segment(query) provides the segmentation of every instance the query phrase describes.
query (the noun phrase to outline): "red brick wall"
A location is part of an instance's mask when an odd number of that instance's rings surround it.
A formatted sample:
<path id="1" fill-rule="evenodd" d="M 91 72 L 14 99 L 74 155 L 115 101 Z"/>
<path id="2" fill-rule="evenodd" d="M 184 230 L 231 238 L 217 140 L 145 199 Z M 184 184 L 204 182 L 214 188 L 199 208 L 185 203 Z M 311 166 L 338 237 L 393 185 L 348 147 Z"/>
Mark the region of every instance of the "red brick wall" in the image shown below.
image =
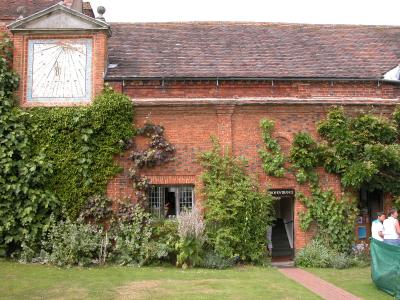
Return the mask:
<path id="1" fill-rule="evenodd" d="M 93 42 L 92 74 L 92 95 L 96 96 L 100 94 L 103 88 L 107 49 L 107 37 L 105 33 L 101 32 L 93 34 L 67 34 L 59 35 L 55 34 L 45 35 L 37 34 L 33 35 L 17 34 L 13 35 L 14 45 L 14 58 L 13 63 L 15 71 L 20 75 L 21 81 L 17 94 L 21 106 L 25 107 L 38 106 L 75 106 L 89 104 L 86 102 L 57 102 L 57 100 L 37 103 L 30 103 L 26 102 L 27 88 L 28 49 L 28 41 L 31 39 L 53 39 L 57 38 L 64 39 L 91 38 Z"/>
<path id="2" fill-rule="evenodd" d="M 294 134 L 300 131 L 308 131 L 315 136 L 316 132 L 315 124 L 325 116 L 330 105 L 311 104 L 316 98 L 334 94 L 330 99 L 338 103 L 353 103 L 351 99 L 365 96 L 365 103 L 376 103 L 374 107 L 367 105 L 347 105 L 347 110 L 354 113 L 363 110 L 373 110 L 380 113 L 389 114 L 393 108 L 393 98 L 399 98 L 398 88 L 392 85 L 378 85 L 372 82 L 355 84 L 345 83 L 322 83 L 280 82 L 271 87 L 271 82 L 256 82 L 253 86 L 248 82 L 235 82 L 226 83 L 226 88 L 217 87 L 215 82 L 194 83 L 196 82 L 166 84 L 164 87 L 153 85 L 149 82 L 136 83 L 128 82 L 123 87 L 121 83 L 111 83 L 114 88 L 131 96 L 136 105 L 135 124 L 140 127 L 148 116 L 153 123 L 165 125 L 166 138 L 176 146 L 176 160 L 166 165 L 143 171 L 155 184 L 174 184 L 193 183 L 198 189 L 201 185 L 200 175 L 202 171 L 197 159 L 199 153 L 211 148 L 210 135 L 217 135 L 222 145 L 227 146 L 236 155 L 243 155 L 249 160 L 249 173 L 256 178 L 264 188 L 293 188 L 297 192 L 310 193 L 306 187 L 297 185 L 293 175 L 288 174 L 283 178 L 266 177 L 262 169 L 257 150 L 263 146 L 259 124 L 262 118 L 274 119 L 276 126 L 275 135 L 283 147 L 284 152 L 288 153 Z M 126 157 L 118 159 L 126 170 L 111 182 L 108 189 L 109 196 L 116 198 L 133 196 L 132 184 L 128 178 L 129 161 Z M 312 232 L 304 233 L 299 227 L 298 213 L 305 208 L 296 200 L 295 207 L 295 246 L 298 250 L 311 240 Z M 321 181 L 324 187 L 333 189 L 339 197 L 342 191 L 338 180 L 335 176 L 326 174 L 320 169 Z M 282 104 L 240 105 L 240 99 L 235 96 L 248 98 L 267 97 L 281 101 Z M 309 101 L 301 99 L 298 104 L 285 104 L 286 97 L 301 97 L 295 92 L 303 86 L 303 95 L 309 95 Z M 146 147 L 146 139 L 137 138 L 139 148 Z M 201 194 L 197 188 L 196 201 L 201 203 Z M 201 103 L 202 98 L 212 98 L 211 102 Z M 228 101 L 233 99 L 238 99 L 236 105 Z M 360 95 L 353 93 L 354 88 Z M 216 101 L 216 96 L 222 101 Z"/>
<path id="3" fill-rule="evenodd" d="M 141 81 L 125 81 L 123 87 L 121 82 L 109 82 L 117 91 L 122 91 L 133 98 L 224 98 L 257 97 L 279 97 L 308 99 L 319 98 L 333 98 L 339 101 L 345 98 L 364 98 L 365 101 L 369 98 L 377 98 L 388 99 L 399 96 L 400 88 L 396 85 L 367 81 L 363 82 L 335 81 L 263 81 L 167 81 L 163 82 L 158 80 L 150 81 Z"/>
<path id="4" fill-rule="evenodd" d="M 368 82 L 282 81 L 149 81 L 110 82 L 114 89 L 130 96 L 136 104 L 135 124 L 140 127 L 148 116 L 153 123 L 163 125 L 166 129 L 165 134 L 169 141 L 176 146 L 176 160 L 165 165 L 142 172 L 155 184 L 194 184 L 196 188 L 196 201 L 201 204 L 201 183 L 200 176 L 202 169 L 198 162 L 198 154 L 211 148 L 210 135 L 216 135 L 222 144 L 236 155 L 244 155 L 249 160 L 249 171 L 260 183 L 263 188 L 293 188 L 297 192 L 309 193 L 306 187 L 296 185 L 293 175 L 287 174 L 285 178 L 268 178 L 263 172 L 257 150 L 263 146 L 258 122 L 264 117 L 274 120 L 276 124 L 275 136 L 279 139 L 286 153 L 295 133 L 304 130 L 316 135 L 315 123 L 324 117 L 329 106 L 334 103 L 347 105 L 347 109 L 352 112 L 373 109 L 378 112 L 389 113 L 399 98 L 399 89 L 397 85 Z M 31 35 L 17 34 L 14 38 L 15 49 L 14 58 L 14 69 L 20 74 L 22 81 L 18 94 L 22 106 L 29 106 L 26 99 L 27 47 L 29 38 L 71 38 L 70 35 L 55 36 Z M 78 35 L 74 34 L 72 38 L 87 37 L 93 38 L 93 95 L 99 94 L 103 87 L 106 62 L 107 38 L 103 32 L 98 34 Z M 134 198 L 132 184 L 127 175 L 131 164 L 128 158 L 129 152 L 116 159 L 124 167 L 124 171 L 108 183 L 108 195 L 113 198 Z M 295 202 L 295 248 L 302 248 L 311 238 L 312 232 L 304 233 L 299 228 L 298 212 L 305 208 L 299 203 Z M 324 186 L 333 188 L 336 194 L 341 194 L 339 181 L 335 176 L 325 174 L 321 171 L 321 179 Z M 137 137 L 136 142 L 140 148 L 146 147 L 147 139 Z M 262 104 L 243 104 L 254 100 L 265 102 Z M 49 102 L 48 106 L 66 105 L 65 103 Z"/>
<path id="5" fill-rule="evenodd" d="M 6 27 L 7 23 L 1 20 L 0 21 L 0 37 L 7 31 Z"/>

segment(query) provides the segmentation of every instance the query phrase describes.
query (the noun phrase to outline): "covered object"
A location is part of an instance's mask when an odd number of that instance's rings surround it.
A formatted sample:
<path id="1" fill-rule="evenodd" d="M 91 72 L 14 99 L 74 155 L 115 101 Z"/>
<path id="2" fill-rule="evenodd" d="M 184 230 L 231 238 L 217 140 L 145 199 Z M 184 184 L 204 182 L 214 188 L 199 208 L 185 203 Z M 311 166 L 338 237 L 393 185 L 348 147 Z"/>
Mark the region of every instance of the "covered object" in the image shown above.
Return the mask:
<path id="1" fill-rule="evenodd" d="M 400 247 L 392 245 L 386 244 L 382 242 L 372 238 L 371 241 L 371 249 L 370 247 L 372 263 L 371 264 L 371 273 L 372 279 L 376 286 L 380 289 L 396 297 L 396 299 L 400 299 Z"/>

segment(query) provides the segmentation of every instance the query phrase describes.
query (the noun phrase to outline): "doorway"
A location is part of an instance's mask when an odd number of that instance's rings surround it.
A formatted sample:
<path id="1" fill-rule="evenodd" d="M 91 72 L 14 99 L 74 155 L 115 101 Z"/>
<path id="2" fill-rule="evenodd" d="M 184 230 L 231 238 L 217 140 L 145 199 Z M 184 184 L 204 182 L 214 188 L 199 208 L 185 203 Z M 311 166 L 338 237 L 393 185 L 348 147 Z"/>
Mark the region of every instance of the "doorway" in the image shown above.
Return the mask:
<path id="1" fill-rule="evenodd" d="M 363 241 L 368 242 L 368 239 L 371 235 L 371 228 L 372 222 L 377 218 L 377 212 L 383 212 L 384 205 L 383 192 L 380 190 L 373 190 L 371 191 L 364 187 L 360 191 L 359 200 L 359 209 L 360 213 L 357 220 L 357 230 L 356 228 L 357 241 L 358 243 Z"/>
<path id="2" fill-rule="evenodd" d="M 275 206 L 275 217 L 276 219 L 272 228 L 272 234 L 271 238 L 272 244 L 272 258 L 282 260 L 289 259 L 293 259 L 294 255 L 294 201 L 295 201 L 294 197 L 295 193 L 293 189 L 271 189 L 270 192 L 276 199 Z"/>

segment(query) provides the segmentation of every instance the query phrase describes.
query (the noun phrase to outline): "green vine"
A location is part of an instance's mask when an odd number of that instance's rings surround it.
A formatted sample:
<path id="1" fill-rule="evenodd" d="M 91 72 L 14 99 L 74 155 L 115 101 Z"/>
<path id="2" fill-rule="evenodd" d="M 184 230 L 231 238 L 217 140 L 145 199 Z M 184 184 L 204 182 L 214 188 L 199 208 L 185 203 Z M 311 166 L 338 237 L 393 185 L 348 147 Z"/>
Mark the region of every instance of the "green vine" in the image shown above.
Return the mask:
<path id="1" fill-rule="evenodd" d="M 290 159 L 292 166 L 295 171 L 296 180 L 301 184 L 308 182 L 314 185 L 318 185 L 319 179 L 316 170 L 321 164 L 322 148 L 314 140 L 309 133 L 305 132 L 300 132 L 294 136 L 294 137 L 290 153 Z"/>
<path id="2" fill-rule="evenodd" d="M 300 133 L 295 136 L 290 159 L 296 171 L 297 181 L 302 184 L 309 183 L 311 191 L 311 198 L 299 193 L 299 199 L 308 210 L 300 215 L 301 227 L 306 231 L 312 222 L 315 222 L 318 228 L 318 237 L 328 246 L 340 251 L 347 251 L 352 243 L 355 219 L 358 213 L 356 201 L 345 196 L 341 200 L 337 199 L 332 191 L 325 191 L 321 189 L 316 168 L 322 167 L 328 172 L 339 175 L 343 187 L 351 191 L 358 190 L 363 187 L 373 190 L 377 189 L 397 195 L 400 191 L 400 148 L 398 142 L 399 133 L 398 124 L 400 109 L 395 110 L 394 119 L 397 124 L 391 120 L 383 117 L 369 114 L 363 114 L 353 117 L 346 116 L 342 107 L 334 107 L 328 114 L 326 119 L 320 122 L 317 129 L 322 141 L 318 143 L 307 133 Z"/>
<path id="3" fill-rule="evenodd" d="M 332 190 L 323 190 L 320 186 L 319 176 L 316 169 L 322 165 L 327 152 L 326 148 L 320 145 L 313 139 L 309 133 L 303 132 L 299 132 L 294 138 L 293 144 L 290 153 L 290 160 L 296 172 L 296 179 L 301 184 L 309 184 L 311 192 L 311 196 L 307 197 L 302 193 L 296 193 L 297 200 L 305 206 L 308 210 L 299 213 L 300 221 L 300 226 L 305 232 L 309 229 L 311 224 L 315 223 L 318 230 L 316 238 L 320 240 L 327 246 L 340 252 L 348 252 L 354 240 L 354 226 L 358 211 L 356 201 L 349 196 L 345 196 L 338 200 Z"/>
<path id="4" fill-rule="evenodd" d="M 272 138 L 272 133 L 274 129 L 274 122 L 265 118 L 260 121 L 260 129 L 261 127 L 263 141 L 265 145 L 265 149 L 259 149 L 258 151 L 261 159 L 263 163 L 263 168 L 266 173 L 271 176 L 278 177 L 283 177 L 286 172 L 284 166 L 285 162 L 285 158 L 282 153 L 281 148 L 279 144 L 276 139 Z"/>
<path id="5" fill-rule="evenodd" d="M 346 116 L 342 107 L 335 107 L 328 113 L 327 118 L 320 123 L 318 127 L 318 131 L 327 150 L 324 155 L 323 166 L 329 172 L 340 175 L 343 187 L 357 190 L 364 186 L 372 190 L 378 189 L 396 195 L 400 194 L 400 182 L 398 179 L 400 175 L 400 157 L 399 132 L 398 123 L 382 116 L 377 116 L 370 114 L 363 114 L 353 117 Z M 400 110 L 398 107 L 393 115 L 395 121 L 400 119 Z"/>
<path id="6" fill-rule="evenodd" d="M 232 156 L 229 152 L 223 153 L 217 140 L 213 139 L 213 149 L 201 154 L 200 161 L 205 170 L 202 176 L 204 186 L 203 191 L 205 198 L 205 222 L 208 241 L 214 251 L 221 257 L 232 258 L 237 256 L 242 260 L 257 263 L 262 263 L 265 257 L 267 227 L 273 223 L 273 205 L 274 199 L 269 193 L 261 192 L 259 187 L 248 174 L 246 168 L 246 162 L 243 158 Z"/>
<path id="7" fill-rule="evenodd" d="M 10 63 L 12 60 L 12 49 L 13 45 L 12 44 L 11 39 L 5 36 L 0 40 L 0 98 L 4 99 L 8 99 L 8 101 L 12 101 L 14 91 L 17 89 L 19 82 L 19 76 L 11 69 Z"/>
<path id="8" fill-rule="evenodd" d="M 57 207 L 56 197 L 46 188 L 47 181 L 52 172 L 51 166 L 47 161 L 43 152 L 31 153 L 32 138 L 30 132 L 29 114 L 14 105 L 13 93 L 18 86 L 18 76 L 11 69 L 9 62 L 12 56 L 12 45 L 9 39 L 5 39 L 0 44 L 0 167 L 0 256 L 7 255 L 13 255 L 19 252 L 24 243 L 37 243 L 50 222 L 50 215 Z"/>
<path id="9" fill-rule="evenodd" d="M 356 218 L 358 214 L 357 203 L 354 198 L 347 196 L 337 199 L 332 190 L 322 190 L 318 185 L 316 185 L 311 188 L 311 197 L 307 197 L 302 193 L 297 193 L 297 200 L 301 202 L 308 209 L 304 212 L 299 212 L 300 222 L 300 226 L 302 230 L 307 231 L 312 223 L 316 225 L 318 230 L 316 238 L 322 241 L 327 246 L 340 252 L 345 252 L 349 251 L 354 240 L 354 227 Z"/>
<path id="10" fill-rule="evenodd" d="M 114 156 L 126 148 L 127 142 L 134 136 L 132 102 L 128 97 L 106 88 L 101 96 L 96 98 L 92 104 L 86 107 L 40 108 L 35 108 L 29 111 L 30 121 L 35 128 L 32 133 L 32 153 L 38 153 L 43 152 L 53 168 L 53 173 L 50 177 L 46 186 L 48 190 L 53 191 L 61 202 L 69 217 L 76 218 L 91 196 L 99 194 L 105 194 L 107 182 L 122 169 L 114 161 Z"/>

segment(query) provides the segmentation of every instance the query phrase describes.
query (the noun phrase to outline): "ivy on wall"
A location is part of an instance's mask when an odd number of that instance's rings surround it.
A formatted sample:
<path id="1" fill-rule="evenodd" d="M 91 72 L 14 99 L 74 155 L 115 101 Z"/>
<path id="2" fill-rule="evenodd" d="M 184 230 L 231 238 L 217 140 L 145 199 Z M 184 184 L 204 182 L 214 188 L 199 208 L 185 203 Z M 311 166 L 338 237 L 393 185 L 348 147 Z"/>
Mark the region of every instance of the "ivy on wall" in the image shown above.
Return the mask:
<path id="1" fill-rule="evenodd" d="M 302 193 L 297 193 L 297 199 L 308 209 L 304 212 L 299 212 L 300 222 L 300 227 L 305 231 L 309 229 L 311 224 L 314 222 L 318 229 L 316 238 L 323 242 L 328 247 L 341 253 L 350 251 L 354 238 L 354 227 L 356 218 L 358 214 L 357 203 L 355 199 L 347 195 L 339 199 L 335 196 L 332 190 L 324 190 L 317 185 L 311 188 L 311 197 L 307 197 Z"/>
<path id="2" fill-rule="evenodd" d="M 307 197 L 301 193 L 297 194 L 299 201 L 303 203 L 308 210 L 300 214 L 301 227 L 306 231 L 313 222 L 318 226 L 318 237 L 328 246 L 342 252 L 349 249 L 353 240 L 354 222 L 358 213 L 356 201 L 349 196 L 344 196 L 338 200 L 331 190 L 324 190 L 320 184 L 317 168 L 322 167 L 328 172 L 336 174 L 340 176 L 342 186 L 351 193 L 365 187 L 372 191 L 376 189 L 393 194 L 395 198 L 395 203 L 399 203 L 400 187 L 400 147 L 399 143 L 400 131 L 400 106 L 396 109 L 393 115 L 393 120 L 380 116 L 365 113 L 352 117 L 346 115 L 342 107 L 333 107 L 328 113 L 326 118 L 318 124 L 317 129 L 321 140 L 316 142 L 308 132 L 300 132 L 295 135 L 288 160 L 292 163 L 289 171 L 295 173 L 296 179 L 300 184 L 306 184 L 310 186 L 311 196 Z M 264 142 L 267 150 L 259 150 L 265 172 L 269 175 L 279 177 L 284 173 L 283 164 L 285 160 L 277 143 L 271 136 L 274 124 L 268 120 L 264 119 L 260 123 Z"/>
<path id="3" fill-rule="evenodd" d="M 322 150 L 320 147 L 310 134 L 306 132 L 300 132 L 294 136 L 292 146 L 290 152 L 290 161 L 295 172 L 296 180 L 301 184 L 309 182 L 314 186 L 318 186 L 319 180 L 316 170 L 321 164 L 322 154 Z"/>
<path id="4" fill-rule="evenodd" d="M 266 148 L 259 149 L 258 151 L 263 164 L 262 166 L 264 170 L 268 175 L 276 177 L 283 177 L 286 172 L 284 167 L 285 159 L 284 155 L 282 154 L 281 147 L 276 139 L 272 138 L 272 133 L 274 129 L 274 122 L 271 120 L 265 119 L 260 120 L 260 125 L 263 141 Z"/>
<path id="5" fill-rule="evenodd" d="M 296 176 L 299 183 L 310 183 L 312 197 L 306 197 L 300 194 L 299 200 L 307 207 L 307 211 L 300 216 L 302 229 L 307 229 L 312 221 L 316 221 L 318 228 L 318 236 L 329 246 L 341 251 L 348 250 L 352 242 L 355 219 L 358 213 L 356 201 L 347 196 L 337 200 L 332 191 L 323 191 L 320 186 L 316 168 L 323 167 L 327 172 L 336 174 L 340 176 L 342 186 L 351 192 L 356 191 L 364 187 L 370 190 L 378 189 L 398 196 L 400 190 L 400 148 L 398 142 L 399 133 L 398 124 L 387 118 L 370 114 L 362 114 L 352 117 L 346 115 L 342 107 L 334 107 L 329 112 L 326 118 L 319 123 L 317 128 L 321 139 L 320 143 L 316 141 L 307 133 L 300 133 L 295 136 L 291 152 L 290 160 L 297 171 Z M 394 120 L 396 121 L 400 114 L 399 109 L 395 109 Z"/>
<path id="6" fill-rule="evenodd" d="M 358 189 L 364 186 L 371 190 L 378 189 L 389 193 L 400 194 L 400 158 L 399 129 L 400 110 L 398 107 L 394 113 L 394 121 L 385 117 L 368 114 L 363 114 L 353 117 L 347 116 L 342 107 L 335 107 L 328 113 L 327 118 L 318 125 L 318 131 L 323 141 L 322 145 L 325 149 L 322 163 L 326 171 L 340 175 L 342 184 L 345 188 Z"/>
<path id="7" fill-rule="evenodd" d="M 133 119 L 133 104 L 129 98 L 106 87 L 102 95 L 98 96 L 90 106 L 84 107 L 36 108 L 29 110 L 30 120 L 34 127 L 32 134 L 32 153 L 38 153 L 43 152 L 52 166 L 53 172 L 46 185 L 47 189 L 54 192 L 70 218 L 76 218 L 89 197 L 98 194 L 104 194 L 108 180 L 122 169 L 113 161 L 114 156 L 124 150 L 128 141 L 134 136 Z"/>
<path id="8" fill-rule="evenodd" d="M 13 93 L 18 85 L 18 76 L 12 71 L 8 62 L 11 61 L 11 40 L 5 39 L 0 44 L 0 165 L 0 256 L 13 254 L 19 251 L 23 243 L 37 242 L 50 222 L 50 215 L 57 206 L 56 198 L 46 187 L 47 181 L 52 172 L 51 166 L 46 159 L 42 150 L 35 153 L 31 151 L 32 142 L 30 134 L 31 128 L 29 121 L 29 114 L 14 105 Z"/>
<path id="9" fill-rule="evenodd" d="M 11 40 L 7 37 L 3 37 L 0 41 L 0 98 L 5 99 L 12 100 L 13 92 L 17 89 L 19 81 L 19 77 L 11 68 L 10 63 L 8 63 L 12 61 L 12 44 Z"/>

